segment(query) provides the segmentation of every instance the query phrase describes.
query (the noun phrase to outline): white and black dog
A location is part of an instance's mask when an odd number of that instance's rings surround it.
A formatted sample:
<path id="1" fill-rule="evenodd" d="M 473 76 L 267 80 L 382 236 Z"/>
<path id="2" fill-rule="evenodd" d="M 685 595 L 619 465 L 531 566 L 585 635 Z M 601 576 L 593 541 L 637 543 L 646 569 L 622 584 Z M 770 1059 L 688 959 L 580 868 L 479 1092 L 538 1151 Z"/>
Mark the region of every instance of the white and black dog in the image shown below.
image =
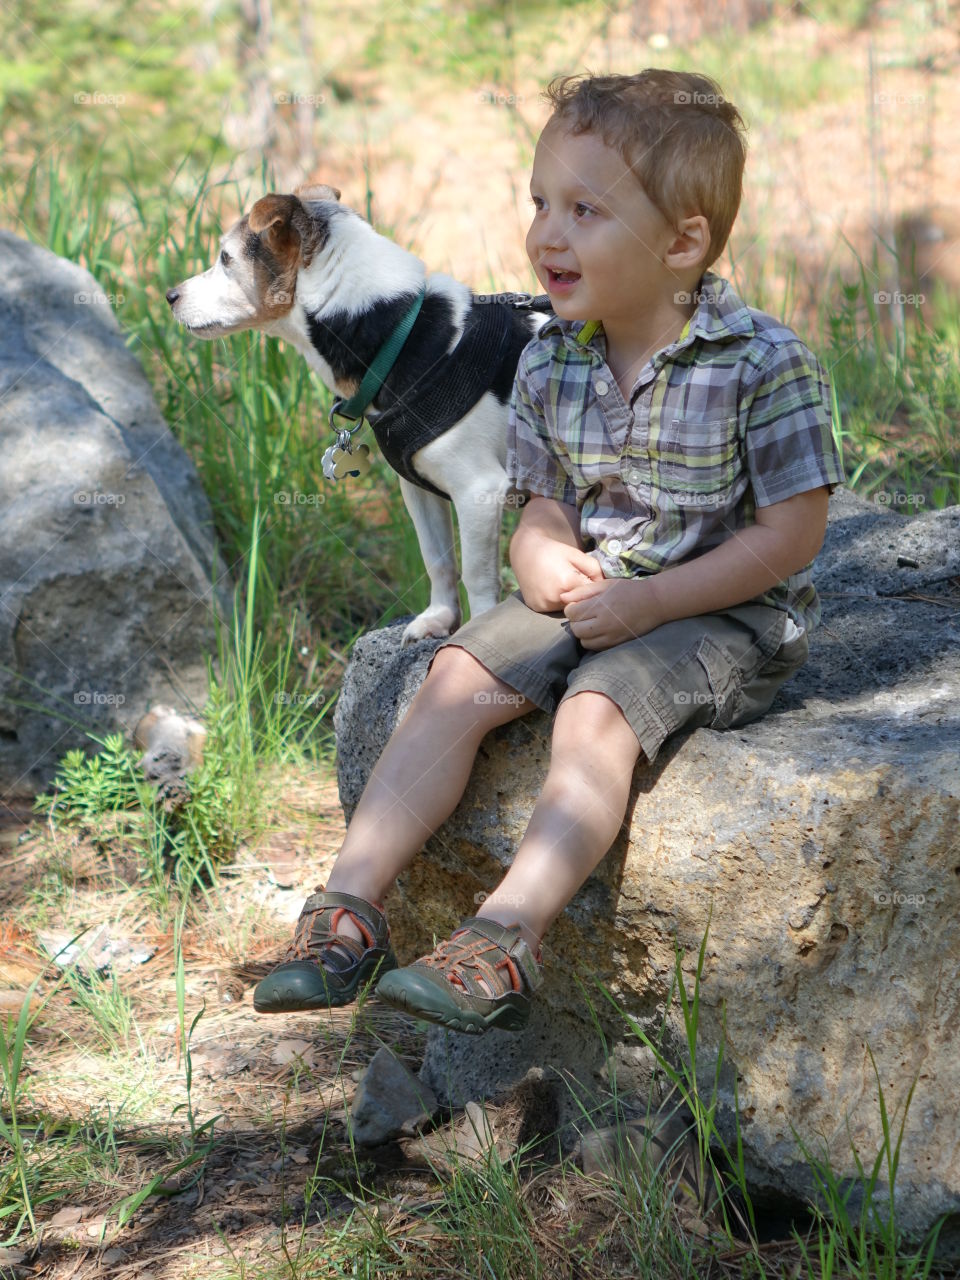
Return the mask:
<path id="1" fill-rule="evenodd" d="M 339 203 L 339 191 L 323 184 L 297 187 L 295 194 L 266 194 L 222 237 L 215 265 L 166 292 L 174 317 L 196 337 L 209 339 L 252 328 L 293 343 L 328 388 L 341 398 L 354 397 L 374 358 L 403 317 L 416 316 L 396 360 L 365 413 L 388 462 L 399 472 L 402 496 L 413 521 L 431 585 L 430 606 L 406 627 L 402 643 L 449 634 L 461 624 L 450 499 L 456 508 L 461 540 L 462 573 L 472 617 L 499 601 L 499 537 L 501 510 L 507 491 L 505 467 L 507 408 L 520 353 L 551 313 L 548 299 L 517 295 L 478 295 L 445 273 L 428 273 L 422 260 L 376 232 L 359 214 Z"/>

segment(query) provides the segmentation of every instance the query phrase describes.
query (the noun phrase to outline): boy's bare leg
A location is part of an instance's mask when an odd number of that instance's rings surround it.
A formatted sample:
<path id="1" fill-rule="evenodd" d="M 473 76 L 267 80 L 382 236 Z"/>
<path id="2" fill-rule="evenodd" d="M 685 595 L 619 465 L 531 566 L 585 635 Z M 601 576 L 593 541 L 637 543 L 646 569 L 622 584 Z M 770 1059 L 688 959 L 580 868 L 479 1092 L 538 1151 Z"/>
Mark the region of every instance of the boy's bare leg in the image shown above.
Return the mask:
<path id="1" fill-rule="evenodd" d="M 534 704 L 496 677 L 466 650 L 451 644 L 438 652 L 426 679 L 404 717 L 391 736 L 369 778 L 348 827 L 339 855 L 324 887 L 379 902 L 431 834 L 445 821 L 459 802 L 468 781 L 479 744 L 489 730 L 533 710 Z M 350 916 L 343 916 L 336 931 L 362 939 Z"/>
<path id="2" fill-rule="evenodd" d="M 504 924 L 519 922 L 526 940 L 535 954 L 544 933 L 613 844 L 623 822 L 635 767 L 641 751 L 637 738 L 619 707 L 602 693 L 585 691 L 562 701 L 555 718 L 548 775 L 513 863 L 495 891 L 486 898 L 477 914 Z"/>

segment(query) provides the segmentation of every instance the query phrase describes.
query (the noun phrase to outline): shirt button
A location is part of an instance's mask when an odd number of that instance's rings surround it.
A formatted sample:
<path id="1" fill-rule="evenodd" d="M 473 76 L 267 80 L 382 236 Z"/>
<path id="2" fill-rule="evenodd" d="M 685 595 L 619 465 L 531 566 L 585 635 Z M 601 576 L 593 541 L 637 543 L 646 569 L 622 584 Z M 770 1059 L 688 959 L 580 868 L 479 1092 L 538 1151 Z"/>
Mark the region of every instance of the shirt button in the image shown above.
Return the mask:
<path id="1" fill-rule="evenodd" d="M 609 391 L 609 385 L 604 379 L 598 379 L 595 385 L 596 387 L 597 394 L 604 397 Z"/>
<path id="2" fill-rule="evenodd" d="M 641 483 L 642 479 L 642 472 L 636 469 L 632 469 L 628 474 L 628 478 L 631 483 L 637 485 Z"/>
<path id="3" fill-rule="evenodd" d="M 621 551 L 622 547 L 622 542 L 618 539 L 611 539 L 607 544 L 607 548 L 610 553 L 617 556 Z"/>

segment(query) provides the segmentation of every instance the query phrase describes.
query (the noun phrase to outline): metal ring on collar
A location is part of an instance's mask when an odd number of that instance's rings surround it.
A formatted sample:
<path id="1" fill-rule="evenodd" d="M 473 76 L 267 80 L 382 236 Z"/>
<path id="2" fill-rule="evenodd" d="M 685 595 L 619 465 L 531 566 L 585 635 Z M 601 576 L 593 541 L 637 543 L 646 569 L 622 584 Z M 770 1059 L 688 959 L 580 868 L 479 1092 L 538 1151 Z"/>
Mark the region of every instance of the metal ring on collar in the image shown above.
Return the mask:
<path id="1" fill-rule="evenodd" d="M 359 419 L 354 427 L 350 428 L 337 427 L 334 423 L 334 415 L 341 416 L 340 407 L 343 403 L 343 398 L 337 397 L 331 405 L 328 417 L 330 429 L 337 435 L 337 446 L 346 452 L 352 452 L 351 445 L 352 434 L 362 428 L 364 424 L 364 418 Z"/>

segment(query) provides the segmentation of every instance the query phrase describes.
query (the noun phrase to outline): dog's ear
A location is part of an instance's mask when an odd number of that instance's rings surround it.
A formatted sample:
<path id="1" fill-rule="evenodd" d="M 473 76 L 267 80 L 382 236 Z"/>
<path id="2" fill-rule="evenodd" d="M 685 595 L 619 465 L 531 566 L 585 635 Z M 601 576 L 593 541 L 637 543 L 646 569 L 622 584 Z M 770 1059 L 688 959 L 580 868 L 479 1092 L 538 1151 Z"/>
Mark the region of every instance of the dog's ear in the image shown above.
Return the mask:
<path id="1" fill-rule="evenodd" d="M 296 195 L 282 194 L 269 194 L 258 200 L 251 209 L 248 218 L 249 229 L 259 235 L 279 258 L 299 252 L 301 238 L 298 223 L 305 216 L 302 206 Z"/>
<path id="2" fill-rule="evenodd" d="M 330 200 L 339 201 L 341 196 L 340 190 L 332 186 L 320 183 L 307 183 L 297 186 L 294 190 L 294 194 L 303 202 Z"/>
<path id="3" fill-rule="evenodd" d="M 308 266 L 315 255 L 325 244 L 328 234 L 327 220 L 309 213 L 296 194 L 268 194 L 255 203 L 247 217 L 248 229 L 260 237 L 260 242 L 273 257 L 277 271 L 295 271 L 298 265 Z"/>

